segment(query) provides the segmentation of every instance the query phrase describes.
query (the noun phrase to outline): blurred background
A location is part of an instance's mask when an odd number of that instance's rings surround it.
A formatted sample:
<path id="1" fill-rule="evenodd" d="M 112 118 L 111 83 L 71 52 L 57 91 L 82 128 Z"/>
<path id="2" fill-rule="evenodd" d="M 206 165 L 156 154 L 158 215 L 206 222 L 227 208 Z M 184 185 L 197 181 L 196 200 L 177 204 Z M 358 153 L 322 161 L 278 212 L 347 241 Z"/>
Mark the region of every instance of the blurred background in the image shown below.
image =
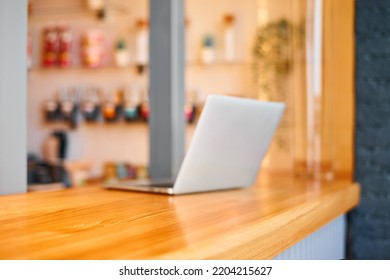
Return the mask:
<path id="1" fill-rule="evenodd" d="M 389 159 L 389 119 L 388 77 L 389 1 L 349 0 L 185 0 L 185 46 L 186 72 L 185 89 L 186 102 L 182 116 L 187 120 L 186 141 L 188 145 L 208 94 L 220 94 L 283 102 L 288 106 L 266 157 L 263 161 L 261 171 L 320 180 L 336 180 L 340 178 L 358 182 L 362 189 L 360 206 L 349 215 L 350 258 L 389 259 Z M 70 0 L 61 2 L 52 0 L 29 0 L 28 5 L 28 38 L 27 43 L 28 85 L 28 147 L 28 175 L 29 191 L 85 186 L 99 182 L 148 177 L 149 140 L 148 123 L 149 112 L 148 97 L 149 0 Z M 10 131 L 8 124 L 13 115 L 4 104 L 8 99 L 4 97 L 1 101 L 3 126 Z M 3 167 L 11 166 L 13 162 L 8 158 L 2 162 Z M 12 65 L 4 54 L 1 61 Z M 8 78 L 3 74 L 2 84 Z M 17 105 L 12 102 L 10 111 Z M 11 137 L 5 139 L 6 147 Z M 1 49 L 3 54 L 10 50 Z"/>
<path id="2" fill-rule="evenodd" d="M 245 0 L 241 1 L 227 0 L 185 0 L 185 7 L 185 96 L 186 100 L 183 115 L 187 122 L 186 141 L 188 145 L 207 96 L 213 93 L 287 103 L 287 108 L 267 156 L 263 161 L 262 170 L 331 180 L 338 176 L 352 178 L 353 84 L 352 20 L 354 7 L 346 2 L 311 0 Z M 145 0 L 72 0 L 59 2 L 52 0 L 29 0 L 28 5 L 28 175 L 30 190 L 76 186 L 97 182 L 148 177 L 149 140 L 148 123 L 149 105 L 148 94 L 149 2 Z"/>

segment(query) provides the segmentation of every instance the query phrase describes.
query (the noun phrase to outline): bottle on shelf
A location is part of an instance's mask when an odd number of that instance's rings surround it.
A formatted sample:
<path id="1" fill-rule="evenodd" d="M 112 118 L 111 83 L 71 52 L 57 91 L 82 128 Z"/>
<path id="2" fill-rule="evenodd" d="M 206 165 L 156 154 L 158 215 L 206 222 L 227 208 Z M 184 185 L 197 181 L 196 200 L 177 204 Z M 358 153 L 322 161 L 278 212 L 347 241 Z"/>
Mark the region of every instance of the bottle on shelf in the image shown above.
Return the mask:
<path id="1" fill-rule="evenodd" d="M 85 121 L 90 122 L 95 122 L 99 120 L 100 114 L 100 93 L 98 88 L 89 88 L 84 96 L 83 101 L 81 104 L 81 112 Z"/>
<path id="2" fill-rule="evenodd" d="M 62 91 L 60 95 L 61 96 L 60 107 L 62 121 L 68 122 L 71 128 L 76 128 L 78 124 L 78 118 L 79 106 L 80 94 L 79 89 L 75 88 L 69 88 L 66 92 L 66 90 Z"/>
<path id="3" fill-rule="evenodd" d="M 46 68 L 54 67 L 57 66 L 58 60 L 59 43 L 59 39 L 57 29 L 55 25 L 53 24 L 49 24 L 43 29 L 42 36 L 42 66 Z"/>
<path id="4" fill-rule="evenodd" d="M 102 113 L 103 117 L 106 122 L 115 122 L 117 119 L 117 113 L 116 109 L 115 102 L 111 100 L 106 100 L 102 105 Z"/>
<path id="5" fill-rule="evenodd" d="M 46 121 L 51 122 L 58 121 L 60 118 L 60 109 L 58 95 L 57 98 L 46 100 L 44 103 L 43 109 L 45 118 Z"/>
<path id="6" fill-rule="evenodd" d="M 142 100 L 138 108 L 138 113 L 141 119 L 146 122 L 149 120 L 150 109 L 149 104 L 149 100 L 148 95 L 146 91 L 145 90 L 142 94 Z"/>
<path id="7" fill-rule="evenodd" d="M 89 68 L 95 68 L 99 67 L 103 65 L 104 53 L 104 34 L 100 30 L 92 29 L 85 32 L 82 37 L 81 44 L 81 56 L 83 65 Z"/>
<path id="8" fill-rule="evenodd" d="M 102 106 L 102 114 L 105 121 L 110 123 L 119 121 L 123 113 L 124 97 L 124 90 L 122 89 L 118 89 L 111 98 L 107 98 L 107 99 Z"/>
<path id="9" fill-rule="evenodd" d="M 125 93 L 125 98 L 123 112 L 123 116 L 125 121 L 129 122 L 137 120 L 139 116 L 138 107 L 140 104 L 140 100 L 139 91 L 134 88 L 130 91 L 128 88 Z"/>
<path id="10" fill-rule="evenodd" d="M 125 101 L 125 89 L 123 88 L 118 88 L 115 93 L 114 96 L 115 109 L 116 109 L 117 116 L 118 120 L 123 114 L 123 110 Z"/>
<path id="11" fill-rule="evenodd" d="M 58 65 L 63 68 L 70 67 L 72 63 L 72 34 L 69 26 L 64 24 L 58 26 L 58 31 L 59 45 L 58 52 L 59 50 L 58 57 Z"/>
<path id="12" fill-rule="evenodd" d="M 149 50 L 149 24 L 147 20 L 143 19 L 139 19 L 136 23 L 137 32 L 136 33 L 136 63 L 139 65 L 146 65 L 148 62 L 149 56 L 148 58 Z"/>
<path id="13" fill-rule="evenodd" d="M 235 59 L 235 16 L 232 14 L 227 14 L 223 17 L 224 29 L 223 39 L 224 41 L 224 60 L 227 62 L 233 62 Z"/>

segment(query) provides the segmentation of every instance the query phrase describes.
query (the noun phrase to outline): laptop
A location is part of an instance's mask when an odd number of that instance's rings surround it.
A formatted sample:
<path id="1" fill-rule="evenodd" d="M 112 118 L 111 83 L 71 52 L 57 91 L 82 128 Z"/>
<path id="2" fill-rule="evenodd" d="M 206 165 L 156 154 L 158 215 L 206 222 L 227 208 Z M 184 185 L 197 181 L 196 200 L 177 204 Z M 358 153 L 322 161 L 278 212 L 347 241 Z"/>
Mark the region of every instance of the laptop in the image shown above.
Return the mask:
<path id="1" fill-rule="evenodd" d="M 175 180 L 137 180 L 113 183 L 105 186 L 105 188 L 160 193 L 173 195 L 250 187 L 255 181 L 262 161 L 270 144 L 285 107 L 284 103 L 274 102 L 265 102 L 252 99 L 214 95 L 210 95 L 207 99 L 195 130 L 192 139 Z"/>

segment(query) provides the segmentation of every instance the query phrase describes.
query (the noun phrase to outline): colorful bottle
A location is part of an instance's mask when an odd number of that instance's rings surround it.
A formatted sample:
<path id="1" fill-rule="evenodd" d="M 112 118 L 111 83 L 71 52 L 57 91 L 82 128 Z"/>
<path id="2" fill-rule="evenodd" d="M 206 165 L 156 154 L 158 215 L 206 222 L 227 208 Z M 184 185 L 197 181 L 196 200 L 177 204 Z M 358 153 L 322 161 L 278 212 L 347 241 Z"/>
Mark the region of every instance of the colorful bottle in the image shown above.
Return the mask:
<path id="1" fill-rule="evenodd" d="M 57 65 L 57 57 L 59 49 L 59 39 L 56 27 L 53 25 L 49 25 L 44 28 L 42 38 L 42 66 L 47 68 L 54 67 Z"/>
<path id="2" fill-rule="evenodd" d="M 139 116 L 139 113 L 138 108 L 140 104 L 140 100 L 138 92 L 134 90 L 132 91 L 127 90 L 125 94 L 125 102 L 123 110 L 123 114 L 125 121 L 131 122 L 137 120 Z"/>
<path id="3" fill-rule="evenodd" d="M 72 34 L 70 28 L 66 25 L 62 25 L 58 27 L 59 46 L 58 61 L 58 65 L 63 68 L 65 68 L 71 66 L 72 62 Z"/>
<path id="4" fill-rule="evenodd" d="M 96 68 L 102 66 L 104 57 L 104 36 L 102 32 L 98 30 L 89 30 L 83 35 L 82 42 L 81 51 L 82 61 L 85 66 L 91 68 Z"/>

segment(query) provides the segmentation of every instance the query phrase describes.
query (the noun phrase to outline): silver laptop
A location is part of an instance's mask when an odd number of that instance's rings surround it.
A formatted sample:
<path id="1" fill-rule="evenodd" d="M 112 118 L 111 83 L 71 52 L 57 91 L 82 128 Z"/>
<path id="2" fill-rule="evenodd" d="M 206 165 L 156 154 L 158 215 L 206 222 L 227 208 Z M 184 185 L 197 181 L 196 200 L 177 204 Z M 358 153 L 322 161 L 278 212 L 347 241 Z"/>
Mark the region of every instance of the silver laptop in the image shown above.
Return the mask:
<path id="1" fill-rule="evenodd" d="M 272 102 L 263 102 L 258 100 L 217 95 L 210 95 L 207 99 L 189 147 L 175 180 L 137 180 L 108 184 L 106 188 L 139 191 L 154 192 L 174 195 L 181 194 L 249 187 L 254 184 L 260 167 L 261 162 L 266 153 L 285 107 L 284 103 Z"/>

